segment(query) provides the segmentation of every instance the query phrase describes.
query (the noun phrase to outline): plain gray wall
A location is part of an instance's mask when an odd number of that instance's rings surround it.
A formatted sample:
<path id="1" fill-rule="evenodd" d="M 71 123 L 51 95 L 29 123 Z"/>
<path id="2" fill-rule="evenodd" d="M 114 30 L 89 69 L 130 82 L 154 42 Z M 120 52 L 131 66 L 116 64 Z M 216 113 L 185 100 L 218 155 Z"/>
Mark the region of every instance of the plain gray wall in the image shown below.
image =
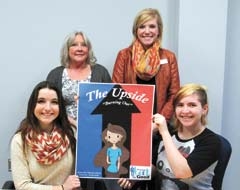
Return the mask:
<path id="1" fill-rule="evenodd" d="M 240 179 L 239 181 L 240 171 L 239 167 L 240 155 L 239 147 L 240 141 L 240 131 L 239 133 L 240 125 L 240 108 L 239 110 L 240 102 L 240 90 L 238 82 L 240 81 L 240 67 L 239 60 L 240 40 L 239 36 L 240 32 L 240 0 L 230 0 L 229 2 L 228 13 L 227 38 L 225 67 L 224 95 L 222 121 L 222 133 L 229 139 L 232 145 L 233 150 L 231 159 L 229 164 L 228 169 L 225 175 L 225 184 L 224 189 L 238 189 L 240 186 Z"/>
<path id="2" fill-rule="evenodd" d="M 240 186 L 240 182 L 237 178 L 240 173 L 237 164 L 240 159 L 239 151 L 235 152 L 240 142 L 239 133 L 237 129 L 240 125 L 239 117 L 240 113 L 238 106 L 240 105 L 239 96 L 239 88 L 237 82 L 239 78 L 239 59 L 237 59 L 239 48 L 240 40 L 238 36 L 240 24 L 239 13 L 240 7 L 238 1 L 218 0 L 209 0 L 189 1 L 179 0 L 179 7 L 178 54 L 178 59 L 180 66 L 180 71 L 181 83 L 196 82 L 204 84 L 208 87 L 210 109 L 209 114 L 209 128 L 229 139 L 233 149 L 233 153 L 228 166 L 223 183 L 223 190 L 228 189 L 235 189 Z"/>
<path id="3" fill-rule="evenodd" d="M 9 145 L 10 139 L 26 112 L 26 106 L 30 93 L 37 82 L 45 79 L 48 72 L 53 68 L 59 65 L 59 52 L 65 36 L 74 30 L 81 30 L 85 32 L 91 41 L 99 63 L 107 67 L 111 75 L 114 62 L 118 51 L 129 45 L 132 39 L 131 31 L 133 20 L 138 11 L 147 7 L 153 7 L 159 9 L 163 18 L 164 25 L 163 46 L 175 52 L 177 56 L 179 64 L 181 83 L 196 82 L 204 84 L 208 87 L 210 103 L 209 124 L 210 128 L 228 138 L 233 145 L 233 152 L 239 141 L 239 137 L 236 132 L 240 124 L 239 119 L 240 111 L 236 107 L 236 100 L 239 106 L 239 87 L 236 93 L 236 82 L 239 77 L 239 64 L 237 64 L 237 47 L 239 50 L 239 22 L 240 8 L 238 0 L 197 0 L 193 1 L 175 0 L 128 0 L 114 1 L 110 0 L 98 1 L 90 0 L 86 1 L 80 0 L 34 2 L 30 0 L 15 1 L 9 0 L 0 2 L 0 23 L 1 27 L 0 36 L 0 61 L 2 71 L 0 76 L 1 92 L 0 102 L 2 106 L 0 124 L 2 130 L 0 137 L 0 185 L 6 180 L 11 178 L 11 174 L 7 168 L 7 161 L 9 157 Z M 236 179 L 240 174 L 236 167 L 240 156 L 233 153 L 224 182 L 224 189 L 233 189 L 240 185 L 240 181 Z"/>
<path id="4" fill-rule="evenodd" d="M 225 55 L 227 23 L 227 0 L 212 0 L 190 1 L 181 0 L 179 7 L 179 19 L 178 58 L 180 65 L 180 76 L 182 84 L 192 82 L 200 83 L 206 85 L 208 89 L 210 109 L 209 114 L 209 128 L 217 132 L 221 131 L 222 104 L 223 94 L 224 77 Z"/>

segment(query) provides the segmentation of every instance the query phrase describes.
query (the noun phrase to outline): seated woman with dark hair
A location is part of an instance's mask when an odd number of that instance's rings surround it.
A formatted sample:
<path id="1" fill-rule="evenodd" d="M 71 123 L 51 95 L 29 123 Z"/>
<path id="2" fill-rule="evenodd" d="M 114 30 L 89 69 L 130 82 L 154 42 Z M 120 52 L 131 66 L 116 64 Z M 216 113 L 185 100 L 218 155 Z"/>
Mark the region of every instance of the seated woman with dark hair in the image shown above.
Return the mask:
<path id="1" fill-rule="evenodd" d="M 64 100 L 62 96 L 61 91 L 49 82 L 44 81 L 36 85 L 29 99 L 26 117 L 22 121 L 11 141 L 11 151 L 12 175 L 15 186 L 16 189 L 33 190 L 66 190 L 75 189 L 80 187 L 80 181 L 78 176 L 74 175 L 76 142 L 75 135 L 76 130 L 70 123 L 67 116 Z"/>

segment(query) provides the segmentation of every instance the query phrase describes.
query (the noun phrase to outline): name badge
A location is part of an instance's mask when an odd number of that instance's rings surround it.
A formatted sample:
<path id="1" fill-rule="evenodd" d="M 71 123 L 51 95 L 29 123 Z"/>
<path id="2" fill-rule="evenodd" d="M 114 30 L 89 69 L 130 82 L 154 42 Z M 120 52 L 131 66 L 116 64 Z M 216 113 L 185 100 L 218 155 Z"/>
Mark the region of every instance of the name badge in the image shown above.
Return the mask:
<path id="1" fill-rule="evenodd" d="M 168 62 L 168 60 L 166 59 L 161 59 L 160 62 L 160 64 L 167 64 Z"/>

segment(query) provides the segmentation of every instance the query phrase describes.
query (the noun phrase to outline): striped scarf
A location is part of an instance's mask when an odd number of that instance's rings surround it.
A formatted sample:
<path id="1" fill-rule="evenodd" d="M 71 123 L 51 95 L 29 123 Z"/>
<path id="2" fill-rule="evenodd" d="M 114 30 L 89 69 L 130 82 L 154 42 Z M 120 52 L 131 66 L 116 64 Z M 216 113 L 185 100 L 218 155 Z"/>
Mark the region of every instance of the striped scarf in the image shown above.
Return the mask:
<path id="1" fill-rule="evenodd" d="M 61 129 L 59 129 L 56 127 L 54 127 L 52 132 L 50 136 L 47 132 L 42 132 L 38 134 L 37 134 L 31 129 L 27 135 L 26 136 L 26 141 L 38 162 L 45 165 L 49 165 L 61 159 L 66 152 L 69 146 L 69 140 L 67 136 L 65 134 L 65 138 L 63 139 L 60 132 Z"/>
<path id="2" fill-rule="evenodd" d="M 145 51 L 142 45 L 139 41 L 140 40 L 136 40 L 133 44 L 132 51 L 132 57 L 133 67 L 137 75 L 140 79 L 148 81 L 149 80 L 155 76 L 159 70 L 160 66 L 160 59 L 159 52 L 160 44 L 158 41 L 153 44 L 153 46 Z"/>

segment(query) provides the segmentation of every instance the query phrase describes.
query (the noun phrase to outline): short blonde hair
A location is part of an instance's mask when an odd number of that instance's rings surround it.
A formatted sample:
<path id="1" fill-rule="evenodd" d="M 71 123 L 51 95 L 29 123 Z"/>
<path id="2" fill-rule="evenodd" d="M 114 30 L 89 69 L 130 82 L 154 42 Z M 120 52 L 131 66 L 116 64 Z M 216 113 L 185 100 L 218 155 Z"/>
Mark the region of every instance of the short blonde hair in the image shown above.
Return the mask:
<path id="1" fill-rule="evenodd" d="M 140 11 L 135 18 L 133 25 L 132 31 L 134 38 L 134 40 L 137 39 L 137 30 L 140 26 L 146 22 L 155 18 L 157 19 L 157 23 L 159 32 L 159 34 L 158 38 L 161 45 L 162 40 L 163 26 L 163 24 L 162 19 L 158 10 L 156 9 L 151 8 L 147 8 Z"/>
<path id="2" fill-rule="evenodd" d="M 188 83 L 190 84 L 186 84 L 181 87 L 175 96 L 173 103 L 174 109 L 175 111 L 178 104 L 184 97 L 195 94 L 197 95 L 200 103 L 201 103 L 202 107 L 206 105 L 208 105 L 207 89 L 206 86 L 194 83 Z M 182 127 L 181 123 L 178 120 L 174 113 L 174 120 L 175 128 L 177 129 Z M 206 120 L 207 113 L 204 115 L 202 115 L 201 122 L 204 125 L 208 124 L 207 123 L 207 118 Z"/>

